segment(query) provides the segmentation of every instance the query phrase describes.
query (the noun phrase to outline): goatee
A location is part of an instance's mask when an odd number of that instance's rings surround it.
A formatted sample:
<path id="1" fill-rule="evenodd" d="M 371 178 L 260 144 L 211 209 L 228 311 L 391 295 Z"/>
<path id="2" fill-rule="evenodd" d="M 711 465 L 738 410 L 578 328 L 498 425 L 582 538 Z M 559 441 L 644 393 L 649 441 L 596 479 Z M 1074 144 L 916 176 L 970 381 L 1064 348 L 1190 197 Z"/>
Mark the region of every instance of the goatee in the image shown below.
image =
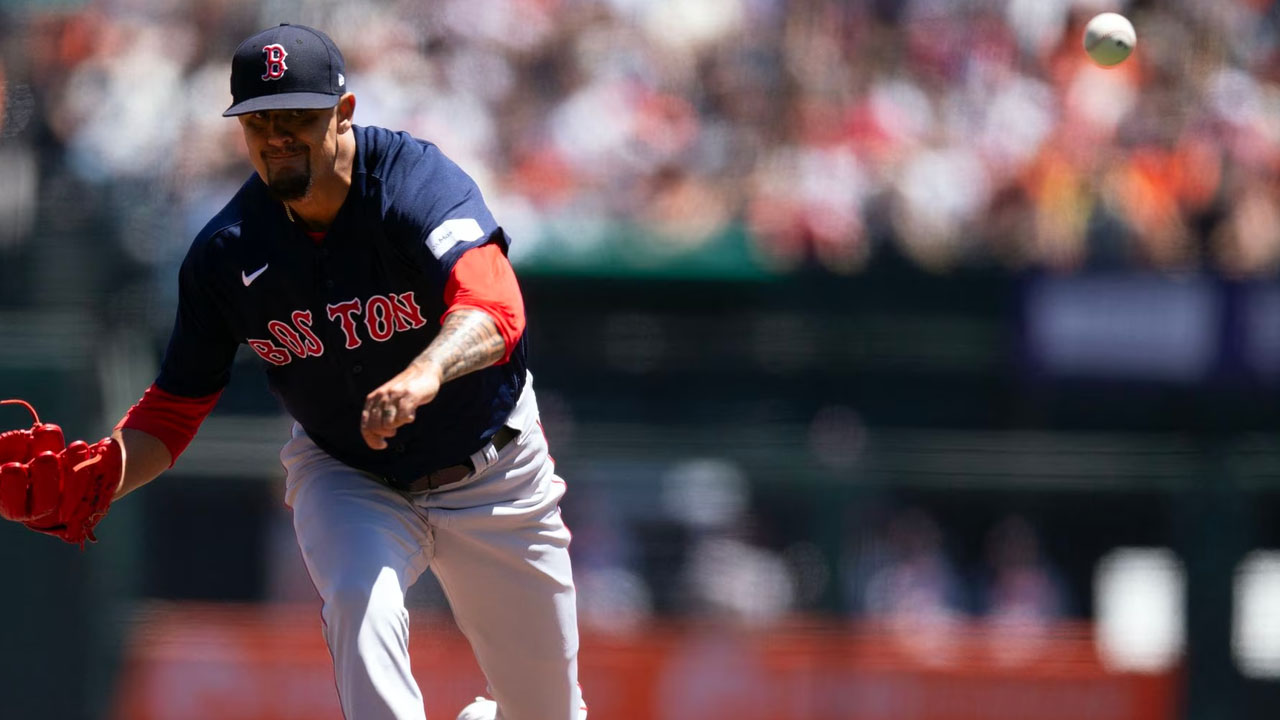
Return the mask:
<path id="1" fill-rule="evenodd" d="M 311 182 L 311 177 L 309 173 L 303 173 L 291 174 L 280 177 L 271 177 L 268 184 L 268 188 L 277 199 L 283 201 L 297 200 L 306 196 L 310 188 Z"/>
<path id="2" fill-rule="evenodd" d="M 285 169 L 273 174 L 268 167 L 268 187 L 271 192 L 278 200 L 285 201 L 298 200 L 306 196 L 310 188 L 312 179 L 309 157 L 307 158 L 304 166 L 297 170 Z"/>

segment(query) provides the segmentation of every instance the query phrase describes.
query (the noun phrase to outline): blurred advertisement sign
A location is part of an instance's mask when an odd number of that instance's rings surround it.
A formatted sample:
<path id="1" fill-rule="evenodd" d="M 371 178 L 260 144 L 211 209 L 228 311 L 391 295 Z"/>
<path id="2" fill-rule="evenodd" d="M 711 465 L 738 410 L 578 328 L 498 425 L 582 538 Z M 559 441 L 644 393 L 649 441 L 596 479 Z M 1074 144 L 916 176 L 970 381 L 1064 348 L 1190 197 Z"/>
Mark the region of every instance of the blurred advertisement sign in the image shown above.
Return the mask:
<path id="1" fill-rule="evenodd" d="M 1177 672 L 1115 673 L 1099 662 L 1091 628 L 1079 623 L 1030 626 L 914 623 L 876 627 L 836 622 L 816 623 L 794 621 L 762 629 L 724 624 L 646 626 L 621 634 L 583 628 L 580 676 L 592 717 L 632 720 L 1016 720 L 1174 720 L 1180 685 Z M 166 605 L 141 614 L 127 655 L 112 717 L 118 720 L 306 720 L 340 716 L 329 656 L 322 641 L 317 607 Z M 414 673 L 424 690 L 428 718 L 450 718 L 486 686 L 465 642 L 447 616 L 414 614 L 411 646 Z"/>
<path id="2" fill-rule="evenodd" d="M 1205 277 L 1185 278 L 1149 275 L 1040 277 L 1030 284 L 1025 295 L 1024 316 L 1025 350 L 1033 372 L 1054 377 L 1085 378 L 1192 383 L 1206 380 L 1220 354 L 1221 299 L 1217 285 Z"/>

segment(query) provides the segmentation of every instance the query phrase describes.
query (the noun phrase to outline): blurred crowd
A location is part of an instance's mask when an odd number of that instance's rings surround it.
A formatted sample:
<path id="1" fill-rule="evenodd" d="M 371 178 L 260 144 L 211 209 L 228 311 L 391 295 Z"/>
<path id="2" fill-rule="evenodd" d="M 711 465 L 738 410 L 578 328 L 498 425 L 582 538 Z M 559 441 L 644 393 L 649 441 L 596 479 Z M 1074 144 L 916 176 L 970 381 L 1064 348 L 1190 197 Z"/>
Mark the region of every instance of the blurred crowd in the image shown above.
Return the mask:
<path id="1" fill-rule="evenodd" d="M 111 0 L 48 4 L 34 1 L 0 6 L 1 38 L 0 251 L 25 239 L 43 201 L 68 212 L 96 196 L 109 206 L 96 229 L 111 234 L 135 261 L 170 271 L 192 236 L 248 173 L 236 122 L 219 117 L 228 102 L 228 58 L 241 37 L 284 19 L 321 27 L 344 49 L 359 122 L 402 129 L 435 142 L 476 177 L 500 220 L 517 239 L 517 263 L 548 256 L 597 256 L 612 243 L 635 243 L 674 261 L 736 231 L 761 269 L 855 273 L 879 257 L 900 257 L 935 272 L 976 265 L 1073 271 L 1092 267 L 1216 272 L 1237 278 L 1272 273 L 1280 261 L 1280 215 L 1276 187 L 1280 158 L 1279 9 L 1267 0 L 712 0 L 499 0 L 383 1 Z M 1132 60 L 1111 71 L 1090 66 L 1079 41 L 1083 22 L 1101 9 L 1127 12 L 1138 29 L 1139 47 Z"/>
<path id="2" fill-rule="evenodd" d="M 837 547 L 819 547 L 822 520 L 812 511 L 795 516 L 754 491 L 743 467 L 720 458 L 699 458 L 671 464 L 646 486 L 649 497 L 627 496 L 627 491 L 600 492 L 600 484 L 579 484 L 567 515 L 575 533 L 574 558 L 583 623 L 622 632 L 655 615 L 670 614 L 744 626 L 765 625 L 804 615 L 841 615 L 881 625 L 900 637 L 905 650 L 937 659 L 952 630 L 959 632 L 982 623 L 1009 642 L 1003 648 L 1011 652 L 1033 649 L 1036 640 L 1064 619 L 1080 617 L 1087 611 L 1075 601 L 1082 588 L 1072 587 L 1045 546 L 1036 519 L 1016 512 L 999 513 L 962 531 L 947 527 L 931 508 L 899 499 L 863 498 L 837 511 L 842 516 Z"/>

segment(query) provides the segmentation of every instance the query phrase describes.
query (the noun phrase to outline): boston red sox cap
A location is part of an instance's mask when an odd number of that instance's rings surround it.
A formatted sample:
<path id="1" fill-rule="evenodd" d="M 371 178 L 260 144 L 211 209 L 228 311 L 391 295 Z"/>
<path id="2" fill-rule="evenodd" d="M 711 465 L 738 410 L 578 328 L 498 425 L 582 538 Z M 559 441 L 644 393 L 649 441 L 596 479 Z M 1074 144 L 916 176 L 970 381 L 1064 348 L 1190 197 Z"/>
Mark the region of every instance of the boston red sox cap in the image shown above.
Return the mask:
<path id="1" fill-rule="evenodd" d="M 344 63 L 342 54 L 330 38 L 321 31 L 305 26 L 286 23 L 257 33 L 240 44 L 232 60 L 231 82 L 232 104 L 222 115 L 228 117 L 265 110 L 286 109 L 317 109 L 334 107 L 345 90 Z"/>

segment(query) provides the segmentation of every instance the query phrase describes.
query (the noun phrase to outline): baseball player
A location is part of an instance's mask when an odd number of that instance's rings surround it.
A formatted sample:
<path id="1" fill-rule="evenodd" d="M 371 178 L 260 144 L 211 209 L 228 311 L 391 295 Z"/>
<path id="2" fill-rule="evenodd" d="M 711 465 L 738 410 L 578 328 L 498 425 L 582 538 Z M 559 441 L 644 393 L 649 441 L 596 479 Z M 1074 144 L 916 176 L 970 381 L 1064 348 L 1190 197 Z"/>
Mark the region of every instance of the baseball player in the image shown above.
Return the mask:
<path id="1" fill-rule="evenodd" d="M 0 438 L 0 514 L 76 543 L 87 539 L 110 503 L 169 469 L 217 402 L 238 346 L 245 343 L 262 358 L 273 391 L 296 422 L 280 456 L 287 472 L 286 496 L 304 561 L 323 602 L 323 633 L 332 655 L 341 706 L 347 720 L 422 720 L 422 695 L 410 671 L 405 592 L 428 567 L 434 572 L 489 684 L 492 700 L 480 697 L 459 716 L 468 720 L 576 720 L 587 715 L 577 682 L 576 604 L 568 550 L 570 536 L 557 507 L 566 487 L 550 459 L 526 362 L 525 319 L 520 289 L 506 255 L 509 239 L 492 216 L 472 179 L 430 143 L 386 129 L 353 125 L 356 98 L 346 89 L 343 55 L 324 32 L 288 23 L 250 36 L 234 53 L 231 72 L 232 105 L 222 114 L 239 119 L 254 172 L 194 240 L 180 270 L 178 313 L 159 376 L 106 440 L 65 448 L 44 424 Z"/>

